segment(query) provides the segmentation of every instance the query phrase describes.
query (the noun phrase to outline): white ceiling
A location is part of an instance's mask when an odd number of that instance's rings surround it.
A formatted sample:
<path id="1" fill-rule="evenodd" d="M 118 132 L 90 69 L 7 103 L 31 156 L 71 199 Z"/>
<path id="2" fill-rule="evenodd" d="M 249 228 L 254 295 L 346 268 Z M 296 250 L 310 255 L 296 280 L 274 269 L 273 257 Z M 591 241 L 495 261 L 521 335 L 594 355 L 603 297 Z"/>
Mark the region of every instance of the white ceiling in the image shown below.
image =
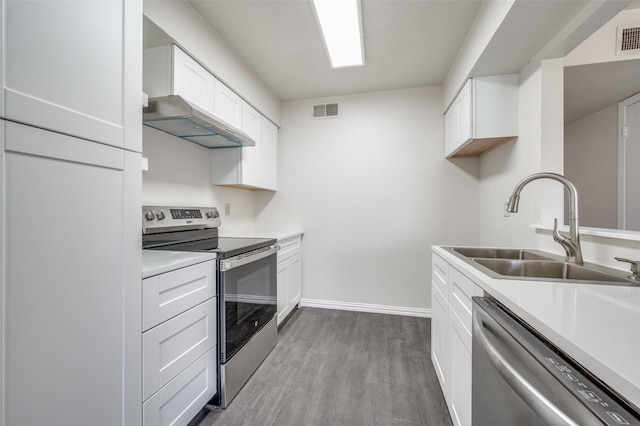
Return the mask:
<path id="1" fill-rule="evenodd" d="M 416 87 L 442 84 L 453 61 L 481 4 L 481 0 L 362 0 L 362 9 L 366 64 L 362 67 L 331 69 L 309 0 L 190 0 L 191 4 L 209 21 L 216 30 L 264 81 L 281 100 L 290 100 Z"/>
<path id="2" fill-rule="evenodd" d="M 330 68 L 310 0 L 188 0 L 277 96 L 282 101 L 436 85 L 442 84 L 481 5 L 482 0 L 361 0 L 365 47 L 365 66 L 337 69 Z M 589 2 L 572 0 L 522 0 L 516 2 L 508 17 L 494 36 L 472 71 L 473 75 L 484 75 L 517 72 Z M 616 63 L 566 71 L 570 82 L 566 86 L 567 122 L 594 111 L 604 102 L 615 103 L 640 83 L 638 65 Z M 145 45 L 167 43 L 167 36 L 154 25 L 145 23 Z M 613 82 L 602 75 L 618 76 L 612 80 L 624 84 L 613 91 L 609 89 Z M 636 0 L 630 7 L 640 7 L 640 0 Z"/>

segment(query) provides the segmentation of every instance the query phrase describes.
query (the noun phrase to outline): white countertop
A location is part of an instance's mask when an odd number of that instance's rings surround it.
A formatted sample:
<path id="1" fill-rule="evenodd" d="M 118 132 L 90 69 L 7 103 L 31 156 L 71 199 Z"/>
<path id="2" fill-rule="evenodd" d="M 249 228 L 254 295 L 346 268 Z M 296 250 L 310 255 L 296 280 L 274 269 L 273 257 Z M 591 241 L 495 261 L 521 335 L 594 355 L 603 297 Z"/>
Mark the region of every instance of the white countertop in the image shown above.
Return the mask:
<path id="1" fill-rule="evenodd" d="M 142 250 L 142 279 L 146 278 L 207 261 L 216 259 L 216 253 L 185 252 L 158 250 Z"/>
<path id="2" fill-rule="evenodd" d="M 535 329 L 636 406 L 640 408 L 640 287 L 570 283 L 560 283 L 503 279 L 493 279 L 441 247 L 433 247 L 434 251 L 448 261 Z"/>
<path id="3" fill-rule="evenodd" d="M 233 232 L 229 234 L 223 234 L 219 237 L 239 237 L 262 238 L 274 238 L 279 241 L 304 234 L 304 231 L 300 229 L 273 229 L 271 230 L 256 230 L 248 232 Z"/>

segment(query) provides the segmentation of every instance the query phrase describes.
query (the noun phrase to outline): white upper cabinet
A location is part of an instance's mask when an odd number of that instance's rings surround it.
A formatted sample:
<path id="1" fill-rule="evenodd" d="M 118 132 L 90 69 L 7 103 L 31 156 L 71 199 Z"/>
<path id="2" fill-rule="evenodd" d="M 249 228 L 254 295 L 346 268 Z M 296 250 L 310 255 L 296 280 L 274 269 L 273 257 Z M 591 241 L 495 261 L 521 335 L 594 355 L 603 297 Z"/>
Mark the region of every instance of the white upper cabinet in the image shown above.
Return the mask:
<path id="1" fill-rule="evenodd" d="M 173 85 L 171 94 L 179 95 L 196 105 L 212 113 L 215 111 L 215 93 L 217 81 L 208 71 L 177 47 L 172 45 L 171 50 L 173 57 L 173 78 L 170 80 Z"/>
<path id="2" fill-rule="evenodd" d="M 473 78 L 468 80 L 445 114 L 445 154 L 446 158 L 459 157 L 478 156 L 516 137 L 518 130 L 518 75 L 514 74 Z"/>
<path id="3" fill-rule="evenodd" d="M 144 92 L 151 98 L 161 97 L 171 95 L 178 95 L 213 115 L 215 111 L 215 99 L 216 81 L 215 77 L 199 64 L 175 45 L 166 45 L 144 50 L 143 87 Z"/>
<path id="4" fill-rule="evenodd" d="M 111 1 L 34 2 L 26 1 L 3 1 L 4 15 L 2 31 L 4 46 L 2 57 L 4 63 L 2 116 L 7 119 L 74 136 L 136 151 L 141 151 L 141 136 L 127 136 L 128 131 L 135 132 L 136 128 L 126 125 L 131 120 L 138 123 L 137 131 L 141 133 L 140 88 L 140 51 L 142 44 L 141 28 L 142 22 L 126 10 L 139 7 L 135 2 Z"/>
<path id="5" fill-rule="evenodd" d="M 277 190 L 277 153 L 278 149 L 277 142 L 277 126 L 270 121 L 263 117 L 261 120 L 260 159 L 260 180 L 264 188 L 273 190 Z"/>
<path id="6" fill-rule="evenodd" d="M 175 45 L 166 45 L 144 50 L 144 90 L 150 98 L 162 97 L 170 95 L 178 95 L 211 115 L 220 119 L 238 129 L 242 129 L 242 121 L 243 103 L 242 98 L 197 62 Z"/>
<path id="7" fill-rule="evenodd" d="M 243 116 L 243 101 L 237 94 L 221 82 L 216 79 L 215 86 L 215 96 L 214 115 L 226 122 L 239 129 L 243 128 L 242 120 Z"/>
<path id="8" fill-rule="evenodd" d="M 243 102 L 242 111 L 242 130 L 256 141 L 256 145 L 251 147 L 216 149 L 211 151 L 212 179 L 212 184 L 238 187 L 250 189 L 258 189 L 277 190 L 277 126 L 270 121 L 245 102 Z"/>

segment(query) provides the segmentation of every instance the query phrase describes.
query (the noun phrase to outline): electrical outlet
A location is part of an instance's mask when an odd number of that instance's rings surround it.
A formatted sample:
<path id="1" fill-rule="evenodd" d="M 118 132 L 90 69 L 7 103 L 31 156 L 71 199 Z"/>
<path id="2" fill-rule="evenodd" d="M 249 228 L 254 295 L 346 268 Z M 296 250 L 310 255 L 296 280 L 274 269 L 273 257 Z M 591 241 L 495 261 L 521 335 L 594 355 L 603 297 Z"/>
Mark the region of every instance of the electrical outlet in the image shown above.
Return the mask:
<path id="1" fill-rule="evenodd" d="M 225 216 L 230 216 L 231 214 L 231 204 L 229 203 L 225 203 L 224 207 L 225 211 Z"/>
<path id="2" fill-rule="evenodd" d="M 510 217 L 510 212 L 507 211 L 508 203 L 508 201 L 505 201 L 504 203 L 504 207 L 503 211 L 504 213 L 504 217 Z"/>

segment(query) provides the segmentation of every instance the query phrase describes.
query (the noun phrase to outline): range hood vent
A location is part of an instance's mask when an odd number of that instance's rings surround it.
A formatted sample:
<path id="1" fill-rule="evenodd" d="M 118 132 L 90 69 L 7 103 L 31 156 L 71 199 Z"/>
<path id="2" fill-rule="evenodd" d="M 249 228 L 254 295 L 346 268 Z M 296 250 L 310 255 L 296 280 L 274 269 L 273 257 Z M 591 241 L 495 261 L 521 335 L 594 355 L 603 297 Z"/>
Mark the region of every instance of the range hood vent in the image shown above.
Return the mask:
<path id="1" fill-rule="evenodd" d="M 245 133 L 225 122 L 201 110 L 181 97 L 176 95 L 149 99 L 148 106 L 143 109 L 143 124 L 208 148 L 217 148 L 255 146 L 255 141 Z"/>

